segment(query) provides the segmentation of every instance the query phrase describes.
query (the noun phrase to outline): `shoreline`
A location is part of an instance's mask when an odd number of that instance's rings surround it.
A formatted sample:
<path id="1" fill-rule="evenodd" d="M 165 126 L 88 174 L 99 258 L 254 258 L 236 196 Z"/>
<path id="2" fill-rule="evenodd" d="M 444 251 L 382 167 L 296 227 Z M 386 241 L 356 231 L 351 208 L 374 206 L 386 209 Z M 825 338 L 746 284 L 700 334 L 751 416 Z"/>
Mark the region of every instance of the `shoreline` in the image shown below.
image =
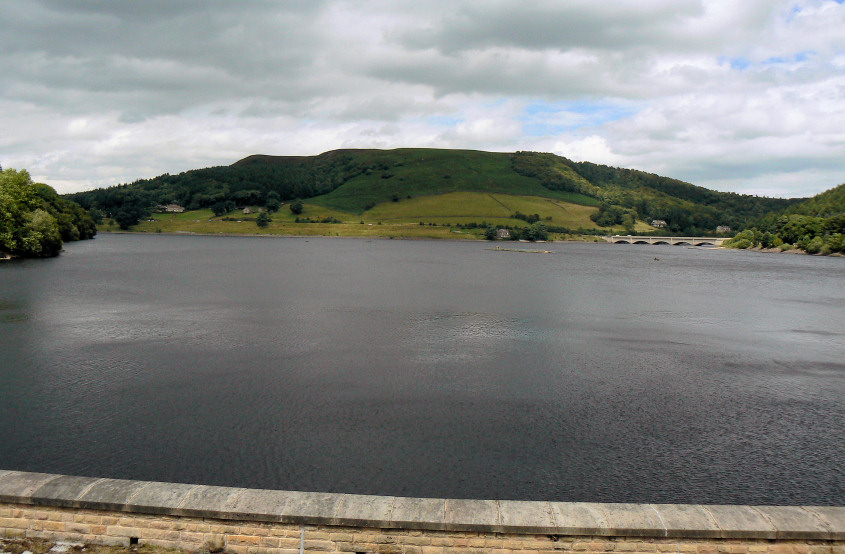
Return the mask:
<path id="1" fill-rule="evenodd" d="M 187 231 L 169 231 L 155 232 L 119 231 L 98 230 L 98 234 L 110 234 L 152 236 L 158 235 L 179 236 L 224 237 L 282 238 L 305 239 L 315 238 L 367 240 L 403 240 L 426 241 L 451 241 L 514 244 L 570 243 L 577 244 L 583 243 L 610 244 L 603 241 L 597 241 L 566 239 L 541 241 L 507 240 L 498 240 L 492 241 L 482 238 L 476 238 L 472 236 L 458 236 L 445 238 L 429 237 L 399 236 L 376 236 L 354 235 L 339 236 L 335 235 L 270 234 L 248 233 L 203 233 Z"/>
<path id="2" fill-rule="evenodd" d="M 564 239 L 541 241 L 533 241 L 489 240 L 472 236 L 458 236 L 445 238 L 429 237 L 395 236 L 379 236 L 349 235 L 343 236 L 320 234 L 309 235 L 297 234 L 225 233 L 204 233 L 188 231 L 167 231 L 157 232 L 110 230 L 98 230 L 98 234 L 115 234 L 149 236 L 159 235 L 178 236 L 225 237 L 284 238 L 302 238 L 307 239 L 311 238 L 385 240 L 445 241 L 482 242 L 493 244 L 542 244 L 547 243 L 570 244 L 611 244 L 604 241 L 590 240 Z M 743 249 L 737 249 L 721 246 L 715 246 L 707 250 L 720 250 L 724 251 L 739 250 L 769 254 L 800 254 L 821 257 L 845 257 L 845 254 L 833 253 L 826 256 L 819 254 L 810 254 L 804 250 L 797 248 L 786 250 L 775 248 L 766 249 L 758 247 Z"/>

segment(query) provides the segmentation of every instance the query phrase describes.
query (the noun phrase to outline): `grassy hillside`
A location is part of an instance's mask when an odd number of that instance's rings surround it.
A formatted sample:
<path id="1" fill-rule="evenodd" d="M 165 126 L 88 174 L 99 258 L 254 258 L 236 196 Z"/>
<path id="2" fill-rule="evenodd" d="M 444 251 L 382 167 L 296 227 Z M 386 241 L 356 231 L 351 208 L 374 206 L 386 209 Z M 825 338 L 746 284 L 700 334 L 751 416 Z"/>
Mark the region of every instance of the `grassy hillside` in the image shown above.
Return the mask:
<path id="1" fill-rule="evenodd" d="M 569 214 L 547 214 L 568 228 L 613 227 L 644 232 L 640 221 L 667 220 L 666 232 L 689 234 L 712 234 L 720 224 L 742 229 L 751 221 L 797 204 L 799 200 L 772 199 L 712 191 L 681 181 L 640 171 L 572 161 L 557 155 L 532 152 L 500 153 L 465 150 L 422 149 L 366 150 L 335 150 L 316 156 L 250 156 L 231 165 L 194 170 L 76 194 L 69 196 L 87 209 L 96 209 L 127 227 L 149 216 L 155 206 L 176 203 L 192 211 L 210 209 L 219 215 L 243 206 L 274 206 L 298 198 L 354 219 L 376 209 L 396 214 L 397 220 L 421 217 L 464 221 L 481 217 L 492 221 L 510 217 L 490 203 L 499 195 L 536 198 L 530 206 L 501 208 L 542 214 L 549 201 L 593 208 L 589 211 L 568 207 Z M 593 221 L 571 225 L 585 214 Z M 477 195 L 434 199 L 457 193 Z"/>
<path id="2" fill-rule="evenodd" d="M 359 213 L 380 203 L 396 198 L 431 195 L 462 191 L 473 192 L 487 192 L 548 197 L 586 205 L 598 205 L 598 200 L 581 194 L 554 191 L 545 187 L 535 178 L 520 175 L 513 169 L 510 154 L 462 150 L 410 149 L 399 149 L 388 151 L 372 151 L 358 159 L 366 164 L 366 169 L 331 192 L 314 199 L 314 202 L 340 210 Z"/>
<path id="3" fill-rule="evenodd" d="M 154 213 L 144 219 L 132 229 L 139 232 L 181 232 L 203 234 L 257 234 L 396 237 L 431 238 L 480 238 L 487 226 L 522 228 L 529 226 L 525 220 L 512 217 L 517 213 L 538 215 L 542 223 L 550 228 L 591 231 L 603 231 L 589 218 L 598 208 L 568 203 L 552 198 L 471 192 L 455 192 L 437 195 L 423 196 L 381 203 L 359 214 L 327 208 L 319 203 L 305 202 L 302 213 L 296 216 L 286 206 L 271 215 L 272 220 L 266 228 L 258 229 L 256 221 L 258 215 L 235 212 L 220 216 L 207 209 L 177 213 Z M 118 230 L 115 223 L 107 221 L 100 229 L 108 231 Z M 651 227 L 643 222 L 637 222 L 637 232 L 647 231 Z M 552 238 L 564 238 L 566 233 L 552 233 Z"/>
<path id="4" fill-rule="evenodd" d="M 379 204 L 364 214 L 368 219 L 390 222 L 480 223 L 484 222 L 499 225 L 515 225 L 524 223 L 512 217 L 517 212 L 525 214 L 538 214 L 545 223 L 562 227 L 591 229 L 598 228 L 589 216 L 598 209 L 592 207 L 568 203 L 552 198 L 545 198 L 537 196 L 483 193 L 477 192 L 454 192 L 446 194 L 418 197 Z"/>

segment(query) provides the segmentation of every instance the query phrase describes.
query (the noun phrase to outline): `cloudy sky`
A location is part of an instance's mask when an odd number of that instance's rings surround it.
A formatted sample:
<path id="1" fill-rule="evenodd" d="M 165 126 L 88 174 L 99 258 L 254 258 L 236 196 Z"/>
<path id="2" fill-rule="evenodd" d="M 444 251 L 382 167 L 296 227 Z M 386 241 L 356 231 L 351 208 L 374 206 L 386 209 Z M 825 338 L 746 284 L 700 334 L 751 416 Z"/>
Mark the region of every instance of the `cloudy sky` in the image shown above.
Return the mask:
<path id="1" fill-rule="evenodd" d="M 0 165 L 28 169 L 34 178 L 67 193 L 201 167 L 229 164 L 249 154 L 308 155 L 339 148 L 428 147 L 550 151 L 573 159 L 641 169 L 716 189 L 773 196 L 809 196 L 845 182 L 845 3 L 831 0 L 532 0 L 232 1 L 216 0 L 2 0 L 0 8 Z"/>

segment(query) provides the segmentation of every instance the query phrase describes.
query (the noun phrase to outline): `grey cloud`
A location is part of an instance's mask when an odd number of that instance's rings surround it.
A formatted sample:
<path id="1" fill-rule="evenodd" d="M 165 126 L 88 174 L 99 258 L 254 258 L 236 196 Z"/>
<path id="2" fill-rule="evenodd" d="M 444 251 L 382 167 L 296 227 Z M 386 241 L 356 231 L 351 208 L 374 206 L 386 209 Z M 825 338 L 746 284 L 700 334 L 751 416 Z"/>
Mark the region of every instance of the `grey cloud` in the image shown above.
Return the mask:
<path id="1" fill-rule="evenodd" d="M 178 110 L 197 103 L 217 99 L 231 99 L 250 95 L 274 97 L 304 96 L 311 92 L 308 78 L 302 78 L 312 67 L 321 37 L 313 32 L 321 3 L 294 2 L 295 6 L 309 5 L 309 9 L 281 10 L 283 4 L 260 2 L 75 2 L 50 2 L 0 5 L 0 13 L 9 24 L 2 25 L 0 44 L 7 55 L 0 58 L 0 71 L 8 78 L 7 87 L 16 88 L 22 96 L 41 85 L 51 90 L 52 98 L 40 98 L 41 103 L 61 105 L 74 90 L 83 89 L 90 93 L 93 105 L 118 108 L 134 101 L 141 103 L 135 108 L 152 114 Z"/>
<path id="2" fill-rule="evenodd" d="M 342 146 L 442 146 L 501 149 L 550 149 L 555 144 L 577 144 L 598 163 L 624 164 L 711 184 L 735 174 L 731 187 L 772 182 L 771 168 L 782 172 L 778 186 L 786 191 L 790 180 L 812 179 L 814 188 L 830 188 L 845 171 L 845 139 L 840 128 L 845 104 L 842 57 L 845 6 L 824 0 L 609 0 L 605 2 L 568 1 L 375 0 L 371 2 L 309 1 L 144 0 L 8 0 L 0 2 L 0 105 L 4 120 L 20 131 L 0 140 L 4 167 L 12 161 L 35 169 L 42 179 L 99 184 L 231 161 L 249 153 L 312 154 Z M 578 115 L 578 129 L 555 131 L 554 121 L 573 121 L 566 113 L 543 122 L 543 111 L 530 117 L 535 129 L 549 128 L 549 137 L 524 136 L 527 105 L 547 103 L 638 107 L 609 122 L 586 110 Z"/>
<path id="3" fill-rule="evenodd" d="M 397 33 L 396 37 L 407 47 L 415 49 L 433 48 L 448 54 L 468 50 L 507 46 L 531 49 L 552 49 L 591 48 L 602 49 L 637 48 L 657 43 L 678 42 L 675 30 L 688 18 L 699 16 L 704 12 L 700 0 L 662 0 L 657 2 L 613 2 L 565 3 L 551 1 L 537 2 L 489 2 L 457 3 L 452 10 L 448 9 L 428 28 Z"/>

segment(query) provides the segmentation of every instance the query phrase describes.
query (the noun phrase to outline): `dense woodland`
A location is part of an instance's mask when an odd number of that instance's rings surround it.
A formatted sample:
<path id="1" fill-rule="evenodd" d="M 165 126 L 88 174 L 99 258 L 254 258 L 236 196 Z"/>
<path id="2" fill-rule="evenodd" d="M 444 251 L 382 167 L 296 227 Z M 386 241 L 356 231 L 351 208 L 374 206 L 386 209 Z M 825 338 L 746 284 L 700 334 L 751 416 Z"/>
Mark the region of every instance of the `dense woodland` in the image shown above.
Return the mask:
<path id="1" fill-rule="evenodd" d="M 798 205 L 801 199 L 776 199 L 713 191 L 677 180 L 639 171 L 573 161 L 551 154 L 531 152 L 503 153 L 425 149 L 400 149 L 396 150 L 339 150 L 308 157 L 251 156 L 231 165 L 194 170 L 175 175 L 166 174 L 112 187 L 74 194 L 68 197 L 88 209 L 94 209 L 116 219 L 123 229 L 131 226 L 157 206 L 175 203 L 190 209 L 211 208 L 219 215 L 240 206 L 268 206 L 272 211 L 276 203 L 301 198 L 353 213 L 362 213 L 381 202 L 407 197 L 465 190 L 541 195 L 600 208 L 593 218 L 599 226 L 632 229 L 636 220 L 665 220 L 668 228 L 658 231 L 689 235 L 713 235 L 718 225 L 742 230 L 762 217 Z"/>
<path id="2" fill-rule="evenodd" d="M 718 226 L 727 226 L 733 229 L 741 228 L 762 215 L 788 207 L 800 201 L 718 192 L 677 180 L 641 171 L 612 167 L 585 162 L 573 162 L 559 156 L 529 152 L 519 152 L 514 155 L 514 169 L 521 173 L 538 177 L 548 188 L 578 192 L 601 200 L 599 212 L 593 220 L 602 227 L 621 225 L 632 228 L 634 219 L 667 221 L 668 232 L 687 235 L 712 235 Z"/>
<path id="3" fill-rule="evenodd" d="M 0 252 L 23 257 L 37 257 L 54 256 L 61 250 L 63 242 L 93 238 L 96 233 L 96 225 L 90 214 L 76 203 L 59 196 L 54 189 L 44 184 L 33 183 L 27 170 L 4 169 L 0 173 Z"/>
<path id="4" fill-rule="evenodd" d="M 355 164 L 353 157 L 339 152 L 332 152 L 316 157 L 293 157 L 277 158 L 266 156 L 250 156 L 230 166 L 221 166 L 189 171 L 176 175 L 166 174 L 112 187 L 73 194 L 68 197 L 88 209 L 97 209 L 108 217 L 113 217 L 126 229 L 159 205 L 178 204 L 189 210 L 211 208 L 217 213 L 225 213 L 239 206 L 265 206 L 274 200 L 283 202 L 298 198 L 311 198 L 331 191 L 365 169 Z"/>
<path id="5" fill-rule="evenodd" d="M 791 206 L 781 211 L 767 214 L 759 218 L 725 244 L 735 248 L 779 248 L 783 250 L 799 248 L 813 254 L 845 253 L 845 183 L 800 203 Z"/>

